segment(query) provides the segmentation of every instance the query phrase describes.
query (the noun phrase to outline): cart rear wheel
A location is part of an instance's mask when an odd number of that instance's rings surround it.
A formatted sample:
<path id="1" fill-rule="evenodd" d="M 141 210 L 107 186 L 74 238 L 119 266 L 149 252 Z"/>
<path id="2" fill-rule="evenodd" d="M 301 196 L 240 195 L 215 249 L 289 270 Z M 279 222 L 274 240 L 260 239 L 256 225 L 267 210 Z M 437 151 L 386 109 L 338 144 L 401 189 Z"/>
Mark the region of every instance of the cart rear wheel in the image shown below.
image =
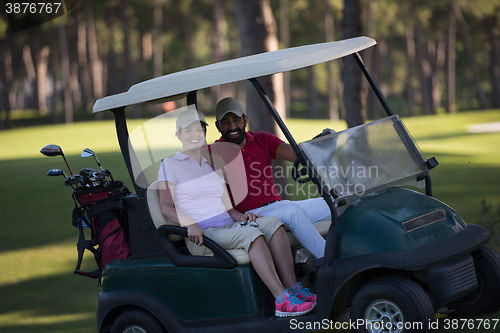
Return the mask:
<path id="1" fill-rule="evenodd" d="M 112 326 L 111 333 L 165 333 L 164 329 L 154 316 L 144 311 L 140 310 L 128 310 L 119 315 L 115 321 Z"/>
<path id="2" fill-rule="evenodd" d="M 448 315 L 456 317 L 463 316 L 471 316 L 488 314 L 498 311 L 500 307 L 500 255 L 494 250 L 486 245 L 471 253 L 474 260 L 478 284 L 478 288 L 468 295 L 450 304 L 449 308 L 456 310 Z"/>
<path id="3" fill-rule="evenodd" d="M 389 276 L 376 279 L 370 282 L 361 289 L 355 296 L 351 305 L 351 321 L 357 323 L 363 323 L 355 327 L 354 332 L 367 333 L 373 333 L 392 332 L 390 333 L 430 332 L 429 324 L 434 318 L 434 312 L 432 304 L 425 292 L 418 284 L 411 280 L 403 277 L 393 276 Z"/>

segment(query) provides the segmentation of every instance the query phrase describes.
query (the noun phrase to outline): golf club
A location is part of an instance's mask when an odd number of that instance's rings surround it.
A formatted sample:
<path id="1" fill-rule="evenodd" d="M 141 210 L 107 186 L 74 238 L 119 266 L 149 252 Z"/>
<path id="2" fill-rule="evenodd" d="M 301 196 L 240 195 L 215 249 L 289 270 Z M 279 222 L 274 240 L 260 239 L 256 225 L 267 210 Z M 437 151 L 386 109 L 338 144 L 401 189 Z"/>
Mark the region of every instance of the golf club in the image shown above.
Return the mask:
<path id="1" fill-rule="evenodd" d="M 82 151 L 81 156 L 81 157 L 85 157 L 84 158 L 92 156 L 94 157 L 97 163 L 101 170 L 102 171 L 103 169 L 96 155 L 91 149 L 87 148 L 86 148 Z"/>
<path id="2" fill-rule="evenodd" d="M 69 170 L 71 175 L 73 175 L 73 174 L 66 159 L 62 150 L 60 146 L 52 144 L 51 144 L 43 147 L 40 151 L 40 152 L 46 156 L 51 156 L 49 157 L 56 156 L 62 156 Z"/>
<path id="3" fill-rule="evenodd" d="M 114 180 L 110 171 L 102 167 L 96 155 L 91 149 L 87 148 L 86 148 L 82 151 L 81 156 L 82 157 L 88 157 L 93 156 L 95 159 L 101 171 L 105 177 L 110 177 L 112 182 L 114 181 Z"/>
<path id="4" fill-rule="evenodd" d="M 48 176 L 55 176 L 64 175 L 62 176 L 66 177 L 66 174 L 60 169 L 50 169 L 47 173 Z"/>
<path id="5" fill-rule="evenodd" d="M 93 180 L 98 182 L 98 186 L 100 186 L 104 185 L 105 179 L 105 175 L 101 172 L 94 172 L 93 171 L 91 181 L 93 178 Z"/>
<path id="6" fill-rule="evenodd" d="M 85 184 L 83 180 L 81 175 L 72 175 L 70 176 L 65 178 L 65 185 L 67 186 L 76 185 L 78 188 L 78 184 L 82 184 L 82 188 Z"/>
<path id="7" fill-rule="evenodd" d="M 48 176 L 64 176 L 66 180 L 67 177 L 65 173 L 60 169 L 50 169 L 47 173 Z M 71 184 L 71 186 L 73 190 L 75 189 Z"/>

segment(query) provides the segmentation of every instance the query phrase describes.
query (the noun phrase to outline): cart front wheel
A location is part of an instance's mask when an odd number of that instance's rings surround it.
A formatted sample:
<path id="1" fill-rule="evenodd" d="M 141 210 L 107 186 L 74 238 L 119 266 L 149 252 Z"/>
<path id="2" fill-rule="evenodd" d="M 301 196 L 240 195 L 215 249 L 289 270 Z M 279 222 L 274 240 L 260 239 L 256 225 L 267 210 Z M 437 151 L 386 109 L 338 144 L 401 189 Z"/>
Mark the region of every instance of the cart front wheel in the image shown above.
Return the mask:
<path id="1" fill-rule="evenodd" d="M 471 253 L 474 260 L 478 284 L 478 288 L 468 295 L 450 304 L 449 308 L 456 310 L 448 315 L 456 317 L 463 316 L 471 316 L 488 314 L 498 311 L 500 308 L 500 284 L 500 255 L 494 250 L 486 245 Z"/>
<path id="2" fill-rule="evenodd" d="M 165 332 L 163 328 L 159 322 L 153 316 L 148 313 L 144 311 L 138 310 L 128 310 L 119 315 L 115 321 L 112 326 L 111 333 L 161 333 Z"/>
<path id="3" fill-rule="evenodd" d="M 406 278 L 395 276 L 377 278 L 366 285 L 356 294 L 351 305 L 351 321 L 357 324 L 353 332 L 368 333 L 373 333 L 392 332 L 390 333 L 430 332 L 429 325 L 434 318 L 434 311 L 430 300 L 423 289 L 413 281 Z"/>

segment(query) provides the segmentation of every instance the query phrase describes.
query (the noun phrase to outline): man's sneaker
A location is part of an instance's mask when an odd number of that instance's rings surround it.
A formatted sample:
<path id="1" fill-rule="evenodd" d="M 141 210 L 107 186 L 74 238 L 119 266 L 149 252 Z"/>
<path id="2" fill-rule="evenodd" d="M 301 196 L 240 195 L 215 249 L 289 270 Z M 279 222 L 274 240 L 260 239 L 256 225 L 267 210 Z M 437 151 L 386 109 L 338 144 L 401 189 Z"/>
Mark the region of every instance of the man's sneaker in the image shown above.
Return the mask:
<path id="1" fill-rule="evenodd" d="M 306 302 L 310 302 L 315 303 L 317 302 L 317 298 L 315 294 L 309 291 L 309 289 L 302 286 L 301 282 L 298 282 L 299 290 L 298 292 L 294 293 L 295 296 L 300 299 Z"/>
<path id="2" fill-rule="evenodd" d="M 278 317 L 299 316 L 308 313 L 313 310 L 316 304 L 310 302 L 306 302 L 298 298 L 289 291 L 283 298 L 283 300 L 280 304 L 276 299 L 275 304 L 276 309 L 274 314 Z"/>

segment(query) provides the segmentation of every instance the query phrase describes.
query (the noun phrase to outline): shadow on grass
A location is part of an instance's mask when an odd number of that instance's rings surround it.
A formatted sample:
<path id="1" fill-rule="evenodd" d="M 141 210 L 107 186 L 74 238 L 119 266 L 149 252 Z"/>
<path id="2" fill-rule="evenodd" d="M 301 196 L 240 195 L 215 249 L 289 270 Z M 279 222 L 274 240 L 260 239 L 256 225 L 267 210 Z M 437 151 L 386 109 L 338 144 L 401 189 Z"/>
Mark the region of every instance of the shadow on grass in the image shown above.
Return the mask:
<path id="1" fill-rule="evenodd" d="M 2 333 L 87 333 L 96 331 L 96 326 L 95 319 L 86 319 L 81 320 L 77 320 L 69 322 L 53 323 L 40 324 L 26 325 L 22 325 L 2 326 Z"/>
<path id="2" fill-rule="evenodd" d="M 7 222 L 2 224 L 2 231 L 0 235 L 0 252 L 47 245 L 70 239 L 78 240 L 78 230 L 72 226 L 71 216 L 74 205 L 71 188 L 64 185 L 63 177 L 50 177 L 45 174 L 49 169 L 58 168 L 70 175 L 63 160 L 60 156 L 50 158 L 41 156 L 41 158 L 8 160 L 0 160 L 0 168 L 3 176 L 0 185 L 0 200 L 2 207 L 2 215 L 1 220 Z M 102 166 L 112 171 L 115 180 L 122 180 L 127 186 L 132 187 L 131 181 L 120 153 L 104 153 L 99 156 Z M 77 173 L 84 167 L 99 169 L 93 158 L 82 158 L 78 155 L 66 157 L 73 172 Z"/>
<path id="3" fill-rule="evenodd" d="M 5 285 L 0 288 L 0 295 L 2 295 L 2 302 L 0 302 L 0 332 L 93 332 L 96 328 L 95 312 L 97 296 L 100 290 L 97 286 L 98 281 L 71 274 L 32 279 L 14 284 Z"/>

